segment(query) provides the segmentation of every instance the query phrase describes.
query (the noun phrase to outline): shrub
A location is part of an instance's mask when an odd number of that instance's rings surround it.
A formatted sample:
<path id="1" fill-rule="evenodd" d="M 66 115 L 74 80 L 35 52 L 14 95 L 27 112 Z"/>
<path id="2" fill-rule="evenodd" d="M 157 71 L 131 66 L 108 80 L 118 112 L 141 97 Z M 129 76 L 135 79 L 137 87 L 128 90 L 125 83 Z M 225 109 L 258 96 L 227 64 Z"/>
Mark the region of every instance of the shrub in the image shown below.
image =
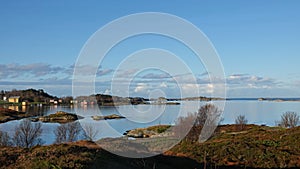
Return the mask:
<path id="1" fill-rule="evenodd" d="M 87 124 L 83 126 L 84 131 L 83 134 L 84 139 L 87 140 L 91 141 L 95 140 L 97 135 L 98 135 L 99 131 L 96 127 L 90 124 Z"/>
<path id="2" fill-rule="evenodd" d="M 299 123 L 299 119 L 300 119 L 299 115 L 298 115 L 294 112 L 287 112 L 282 115 L 281 116 L 281 121 L 279 122 L 279 126 L 283 127 L 290 128 L 296 127 Z"/>
<path id="3" fill-rule="evenodd" d="M 175 129 L 176 136 L 177 135 L 181 136 L 188 132 L 189 132 L 186 138 L 189 140 L 194 141 L 198 140 L 203 126 L 206 125 L 207 127 L 207 131 L 205 131 L 203 137 L 205 137 L 206 138 L 210 136 L 207 136 L 212 134 L 215 127 L 219 124 L 221 113 L 218 108 L 215 105 L 211 104 L 206 104 L 199 109 L 198 112 L 193 113 L 189 113 L 188 116 L 184 117 L 180 117 L 177 122 L 177 124 L 174 129 Z"/>
<path id="4" fill-rule="evenodd" d="M 235 120 L 235 121 L 236 126 L 237 124 L 238 130 L 244 130 L 246 125 L 248 122 L 248 121 L 244 115 L 239 115 Z"/>
<path id="5" fill-rule="evenodd" d="M 191 128 L 192 128 L 196 118 L 196 113 L 187 113 L 189 114 L 185 117 L 179 117 L 176 122 L 176 124 L 173 128 L 175 135 L 180 138 L 184 137 L 187 133 L 191 133 Z M 193 140 L 196 138 L 190 139 L 192 138 L 186 138 L 189 139 Z"/>

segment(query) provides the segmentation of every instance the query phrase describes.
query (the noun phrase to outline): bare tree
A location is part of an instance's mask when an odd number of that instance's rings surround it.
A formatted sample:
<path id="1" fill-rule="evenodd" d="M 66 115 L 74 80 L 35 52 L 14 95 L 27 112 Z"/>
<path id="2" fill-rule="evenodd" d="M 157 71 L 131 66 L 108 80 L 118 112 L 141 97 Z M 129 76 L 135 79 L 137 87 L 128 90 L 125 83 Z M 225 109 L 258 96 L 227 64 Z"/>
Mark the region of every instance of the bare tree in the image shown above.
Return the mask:
<path id="1" fill-rule="evenodd" d="M 96 139 L 97 134 L 98 136 L 99 131 L 96 127 L 90 124 L 87 124 L 83 126 L 84 131 L 83 133 L 84 139 L 91 141 L 94 141 L 92 140 Z"/>
<path id="2" fill-rule="evenodd" d="M 211 104 L 207 104 L 203 106 L 202 106 L 198 111 L 195 122 L 194 126 L 204 126 L 205 122 L 208 125 L 218 125 L 218 124 L 220 120 L 221 113 L 217 107 L 215 105 Z"/>
<path id="3" fill-rule="evenodd" d="M 221 119 L 221 111 L 219 111 L 218 107 L 212 104 L 206 104 L 199 109 L 198 112 L 193 113 L 189 113 L 188 116 L 184 117 L 180 117 L 177 122 L 177 124 L 174 128 L 174 133 L 178 136 L 182 137 L 183 136 L 188 132 L 189 132 L 186 138 L 187 139 L 194 141 L 198 140 L 203 126 L 205 126 L 206 131 L 202 133 L 202 136 L 206 138 L 210 136 L 207 135 L 211 135 L 215 129 Z"/>
<path id="4" fill-rule="evenodd" d="M 72 142 L 77 140 L 81 131 L 81 127 L 79 123 L 80 122 L 72 122 L 70 123 L 62 124 L 59 126 L 57 128 L 54 132 L 54 133 L 56 137 L 56 143 L 68 142 Z"/>
<path id="5" fill-rule="evenodd" d="M 240 115 L 238 116 L 237 116 L 235 120 L 235 124 L 236 124 L 239 130 L 244 130 L 246 125 L 248 122 L 248 121 L 244 115 Z"/>
<path id="6" fill-rule="evenodd" d="M 218 107 L 212 104 L 206 104 L 199 109 L 198 114 L 196 121 L 196 125 L 203 126 L 203 132 L 200 132 L 198 141 L 201 142 L 203 142 L 210 138 L 214 133 L 217 128 L 217 127 L 220 123 L 222 113 L 223 112 L 219 110 Z M 205 122 L 204 120 L 205 118 Z"/>
<path id="7" fill-rule="evenodd" d="M 43 143 L 42 139 L 40 138 L 42 131 L 42 127 L 41 123 L 37 123 L 33 124 L 32 123 L 29 119 L 25 119 L 20 122 L 20 124 L 15 129 L 15 133 L 13 139 L 13 143 L 17 146 L 28 148 L 38 145 L 42 145 Z"/>
<path id="8" fill-rule="evenodd" d="M 287 128 L 291 128 L 296 127 L 299 123 L 299 119 L 300 119 L 299 115 L 296 114 L 298 113 L 292 112 L 287 112 L 282 115 L 281 116 L 281 121 L 279 122 L 279 126 L 285 127 Z"/>
<path id="9" fill-rule="evenodd" d="M 176 122 L 176 125 L 172 128 L 174 132 L 175 135 L 180 138 L 184 137 L 186 134 L 190 132 L 191 134 L 191 130 L 195 121 L 196 117 L 197 114 L 195 113 L 188 113 L 187 116 L 183 117 L 179 117 Z"/>
<path id="10" fill-rule="evenodd" d="M 68 123 L 68 141 L 71 142 L 76 141 L 78 138 L 81 131 L 81 127 L 79 122 L 71 122 L 73 123 Z"/>
<path id="11" fill-rule="evenodd" d="M 12 144 L 10 140 L 11 140 L 11 139 L 7 132 L 0 131 L 0 146 L 11 146 Z"/>
<path id="12" fill-rule="evenodd" d="M 62 124 L 63 125 L 58 126 L 54 132 L 54 133 L 56 137 L 56 143 L 60 143 L 68 141 L 67 140 L 67 129 L 66 125 Z"/>

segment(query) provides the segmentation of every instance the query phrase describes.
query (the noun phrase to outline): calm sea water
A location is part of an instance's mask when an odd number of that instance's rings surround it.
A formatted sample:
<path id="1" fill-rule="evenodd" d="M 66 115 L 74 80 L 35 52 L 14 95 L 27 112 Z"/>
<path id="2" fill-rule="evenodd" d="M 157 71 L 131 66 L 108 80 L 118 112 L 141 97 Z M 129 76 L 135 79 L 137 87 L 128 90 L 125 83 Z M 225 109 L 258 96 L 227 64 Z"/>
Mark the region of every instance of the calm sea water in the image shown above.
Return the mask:
<path id="1" fill-rule="evenodd" d="M 88 125 L 92 125 L 99 130 L 98 138 L 122 136 L 123 133 L 131 129 L 145 127 L 160 124 L 174 124 L 178 117 L 188 115 L 186 113 L 195 112 L 203 105 L 207 102 L 189 101 L 185 101 L 178 105 L 138 105 L 130 106 L 132 105 L 120 106 L 116 108 L 112 107 L 99 107 L 95 106 L 77 107 L 64 107 L 60 106 L 42 107 L 9 107 L 12 109 L 16 109 L 20 111 L 25 111 L 39 116 L 51 114 L 57 111 L 64 111 L 77 114 L 85 118 L 78 120 L 82 126 Z M 222 115 L 224 119 L 222 124 L 233 124 L 235 119 L 239 115 L 245 115 L 249 123 L 254 124 L 264 124 L 270 126 L 275 126 L 275 122 L 280 120 L 281 114 L 287 111 L 292 111 L 297 112 L 300 116 L 300 102 L 280 102 L 258 101 L 227 101 Z M 42 138 L 47 144 L 51 144 L 55 141 L 54 130 L 61 124 L 54 123 L 43 123 L 43 131 Z M 126 119 L 94 121 L 90 116 L 97 115 L 109 115 L 111 114 L 119 114 L 125 116 Z M 0 130 L 9 132 L 12 136 L 16 126 L 20 123 L 20 120 L 16 120 L 1 124 L 0 125 Z"/>

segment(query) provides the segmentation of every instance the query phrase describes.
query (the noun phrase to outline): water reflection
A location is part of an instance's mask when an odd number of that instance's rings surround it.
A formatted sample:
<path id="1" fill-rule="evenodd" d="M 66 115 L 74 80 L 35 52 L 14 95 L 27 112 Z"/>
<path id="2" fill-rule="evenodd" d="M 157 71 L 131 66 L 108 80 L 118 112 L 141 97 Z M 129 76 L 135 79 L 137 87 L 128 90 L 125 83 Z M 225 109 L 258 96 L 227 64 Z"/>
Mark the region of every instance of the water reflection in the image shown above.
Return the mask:
<path id="1" fill-rule="evenodd" d="M 51 106 L 52 107 L 46 106 L 17 106 L 12 105 L 8 106 L 2 106 L 2 107 L 17 111 L 24 112 L 25 112 L 30 115 L 33 116 L 40 116 L 47 115 L 47 113 L 49 110 L 50 109 L 56 109 L 59 107 L 55 107 Z"/>
<path id="2" fill-rule="evenodd" d="M 121 136 L 127 130 L 161 124 L 174 124 L 179 116 L 185 116 L 191 112 L 195 112 L 203 105 L 207 102 L 190 101 L 186 101 L 179 105 L 166 105 L 162 113 L 162 107 L 151 105 L 135 105 L 130 108 L 129 105 L 124 106 L 120 106 L 116 108 L 107 106 L 100 107 L 88 105 L 82 106 L 11 106 L 5 107 L 18 111 L 22 111 L 34 116 L 42 116 L 51 114 L 60 111 L 65 111 L 71 113 L 75 113 L 83 117 L 80 121 L 81 124 L 91 124 L 96 126 L 100 130 L 98 138 L 109 137 L 116 137 Z M 294 111 L 300 114 L 300 102 L 285 102 L 251 101 L 230 101 L 226 103 L 223 115 L 224 120 L 222 124 L 232 124 L 238 115 L 245 115 L 249 123 L 256 124 L 265 124 L 270 126 L 274 126 L 276 121 L 280 120 L 281 114 L 287 111 Z M 52 144 L 55 140 L 54 134 L 53 132 L 59 124 L 55 123 L 43 123 L 43 132 L 42 139 L 46 141 L 46 144 Z M 97 115 L 109 115 L 114 114 L 126 115 L 127 119 L 100 121 L 94 121 L 90 116 Z M 9 132 L 12 136 L 16 125 L 18 125 L 20 121 L 16 120 L 0 124 L 0 130 Z M 143 112 L 139 114 L 129 111 L 135 109 Z M 111 127 L 111 130 L 106 129 L 107 125 Z M 148 106 L 154 106 L 151 110 Z M 147 114 L 151 114 L 151 116 L 147 116 Z M 146 118 L 143 120 L 140 118 Z M 136 120 L 129 120 L 134 119 Z"/>

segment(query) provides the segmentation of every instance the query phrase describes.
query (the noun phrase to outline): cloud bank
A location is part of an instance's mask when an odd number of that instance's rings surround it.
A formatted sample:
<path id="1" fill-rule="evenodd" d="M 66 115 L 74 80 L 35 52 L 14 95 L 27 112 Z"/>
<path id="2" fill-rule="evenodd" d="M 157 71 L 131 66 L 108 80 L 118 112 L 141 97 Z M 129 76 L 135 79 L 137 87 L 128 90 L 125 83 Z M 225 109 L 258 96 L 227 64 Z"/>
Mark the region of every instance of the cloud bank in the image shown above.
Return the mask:
<path id="1" fill-rule="evenodd" d="M 0 64 L 0 87 L 4 90 L 10 90 L 14 88 L 18 89 L 27 88 L 42 88 L 50 91 L 56 95 L 72 95 L 72 81 L 74 69 L 74 65 L 65 66 L 58 66 L 42 63 L 33 63 L 31 64 Z M 172 77 L 168 73 L 156 71 L 148 72 L 135 75 L 130 85 L 130 95 L 147 97 L 151 91 L 158 89 L 162 91 L 169 97 L 176 97 L 180 96 L 179 85 L 184 89 L 186 95 L 193 96 L 195 93 L 194 88 L 200 88 L 200 95 L 209 96 L 218 88 L 218 84 L 212 84 L 210 78 L 217 78 L 213 80 L 218 82 L 217 77 L 210 77 L 208 72 L 193 75 L 189 74 L 179 74 Z M 252 75 L 245 73 L 241 74 L 231 74 L 226 77 L 227 89 L 228 97 L 255 97 L 272 96 L 276 97 L 287 96 L 293 97 L 300 93 L 297 89 L 300 83 L 299 81 L 289 82 L 283 82 L 275 78 Z M 111 90 L 111 81 L 115 70 L 111 68 L 97 68 L 86 65 L 82 65 L 78 67 L 82 76 L 95 76 L 96 93 L 109 93 Z M 126 79 L 131 72 L 135 72 L 134 68 L 130 70 L 117 70 L 121 72 L 121 77 L 117 80 L 121 85 L 123 81 L 122 79 Z M 94 75 L 90 74 L 93 70 L 97 70 Z M 183 84 L 178 84 L 179 81 Z"/>

